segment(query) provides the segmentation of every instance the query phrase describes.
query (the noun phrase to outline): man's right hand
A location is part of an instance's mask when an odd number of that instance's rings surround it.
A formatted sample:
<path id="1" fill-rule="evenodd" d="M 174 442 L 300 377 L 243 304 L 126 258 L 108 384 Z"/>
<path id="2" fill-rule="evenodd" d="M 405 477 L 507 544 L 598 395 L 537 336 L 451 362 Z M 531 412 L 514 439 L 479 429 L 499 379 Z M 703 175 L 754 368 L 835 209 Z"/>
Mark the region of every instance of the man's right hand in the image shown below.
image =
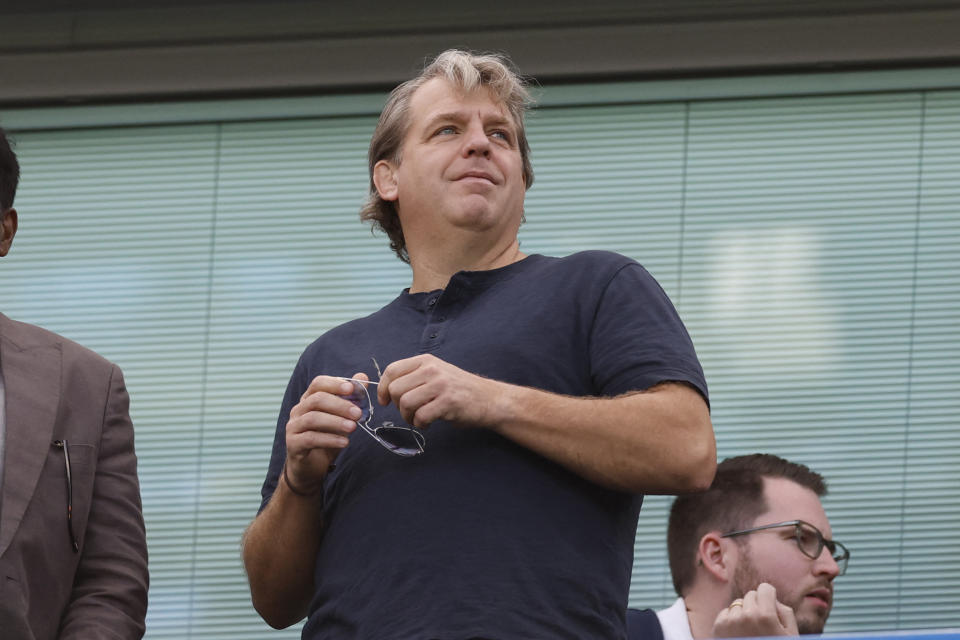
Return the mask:
<path id="1" fill-rule="evenodd" d="M 795 636 L 799 634 L 794 612 L 790 607 L 779 602 L 776 597 L 776 589 L 768 583 L 761 583 L 756 590 L 746 593 L 741 600 L 737 600 L 718 614 L 713 627 L 713 638 L 729 637 L 750 637 Z"/>
<path id="2" fill-rule="evenodd" d="M 318 376 L 313 379 L 297 405 L 292 408 L 286 427 L 286 446 L 287 450 L 286 467 L 287 480 L 296 493 L 312 494 L 318 491 L 321 482 L 340 451 L 349 444 L 349 436 L 357 427 L 356 420 L 361 417 L 361 409 L 346 397 L 354 393 L 354 383 L 333 376 Z M 354 377 L 363 380 L 368 379 L 364 373 L 358 373 Z"/>

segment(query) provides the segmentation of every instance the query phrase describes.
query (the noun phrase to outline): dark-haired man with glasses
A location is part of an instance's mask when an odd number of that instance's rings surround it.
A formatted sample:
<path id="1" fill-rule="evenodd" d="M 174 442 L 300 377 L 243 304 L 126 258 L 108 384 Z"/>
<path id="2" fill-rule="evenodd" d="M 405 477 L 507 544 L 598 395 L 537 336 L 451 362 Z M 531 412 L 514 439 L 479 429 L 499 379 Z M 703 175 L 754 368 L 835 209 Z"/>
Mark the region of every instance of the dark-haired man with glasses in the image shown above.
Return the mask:
<path id="1" fill-rule="evenodd" d="M 720 463 L 714 480 L 708 492 L 678 497 L 672 506 L 668 529 L 668 550 L 675 589 L 680 597 L 670 608 L 655 612 L 648 610 L 627 612 L 630 640 L 699 640 L 718 637 L 750 637 L 822 633 L 833 604 L 833 580 L 845 572 L 850 554 L 845 546 L 831 539 L 830 525 L 820 500 L 827 490 L 823 477 L 804 466 L 767 453 L 729 458 Z"/>

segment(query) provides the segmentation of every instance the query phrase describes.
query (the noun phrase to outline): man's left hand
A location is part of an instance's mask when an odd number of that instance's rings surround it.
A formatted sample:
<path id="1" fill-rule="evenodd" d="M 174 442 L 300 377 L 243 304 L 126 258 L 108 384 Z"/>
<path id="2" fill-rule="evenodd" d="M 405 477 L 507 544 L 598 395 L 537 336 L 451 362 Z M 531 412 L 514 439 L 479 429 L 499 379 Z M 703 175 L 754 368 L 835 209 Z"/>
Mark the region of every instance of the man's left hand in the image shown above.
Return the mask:
<path id="1" fill-rule="evenodd" d="M 497 388 L 504 384 L 465 371 L 432 355 L 423 354 L 393 362 L 383 371 L 377 391 L 378 402 L 383 406 L 392 402 L 396 404 L 404 420 L 415 427 L 424 428 L 437 420 L 446 420 L 462 426 L 488 426 L 494 422 L 492 402 L 497 396 Z"/>

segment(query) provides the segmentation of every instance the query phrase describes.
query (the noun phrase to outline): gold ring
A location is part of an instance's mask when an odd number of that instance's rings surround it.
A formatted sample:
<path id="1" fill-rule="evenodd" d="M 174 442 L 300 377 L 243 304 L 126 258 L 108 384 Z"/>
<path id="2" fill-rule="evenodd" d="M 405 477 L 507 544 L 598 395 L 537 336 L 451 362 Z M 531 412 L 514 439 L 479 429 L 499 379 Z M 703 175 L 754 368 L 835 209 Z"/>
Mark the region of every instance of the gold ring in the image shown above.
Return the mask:
<path id="1" fill-rule="evenodd" d="M 741 599 L 735 599 L 729 606 L 728 608 L 731 609 L 735 607 L 742 607 L 743 605 L 743 600 Z"/>

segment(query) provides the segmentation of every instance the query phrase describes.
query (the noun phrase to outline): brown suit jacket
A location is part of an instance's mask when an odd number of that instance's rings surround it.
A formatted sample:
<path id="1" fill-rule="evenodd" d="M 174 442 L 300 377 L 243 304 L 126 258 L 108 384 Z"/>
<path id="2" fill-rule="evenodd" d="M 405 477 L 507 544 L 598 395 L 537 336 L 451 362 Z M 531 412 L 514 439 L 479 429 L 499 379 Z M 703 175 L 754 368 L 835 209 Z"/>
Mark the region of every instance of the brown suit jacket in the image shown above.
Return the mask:
<path id="1" fill-rule="evenodd" d="M 148 583 L 147 553 L 128 396 L 120 369 L 84 347 L 33 325 L 16 322 L 0 313 L 0 359 L 5 389 L 6 427 L 0 519 L 0 635 L 4 640 L 91 639 L 120 639 L 143 637 Z M 72 471 L 72 521 L 79 548 L 75 553 L 68 531 L 66 466 L 63 449 L 52 443 L 67 440 Z"/>

